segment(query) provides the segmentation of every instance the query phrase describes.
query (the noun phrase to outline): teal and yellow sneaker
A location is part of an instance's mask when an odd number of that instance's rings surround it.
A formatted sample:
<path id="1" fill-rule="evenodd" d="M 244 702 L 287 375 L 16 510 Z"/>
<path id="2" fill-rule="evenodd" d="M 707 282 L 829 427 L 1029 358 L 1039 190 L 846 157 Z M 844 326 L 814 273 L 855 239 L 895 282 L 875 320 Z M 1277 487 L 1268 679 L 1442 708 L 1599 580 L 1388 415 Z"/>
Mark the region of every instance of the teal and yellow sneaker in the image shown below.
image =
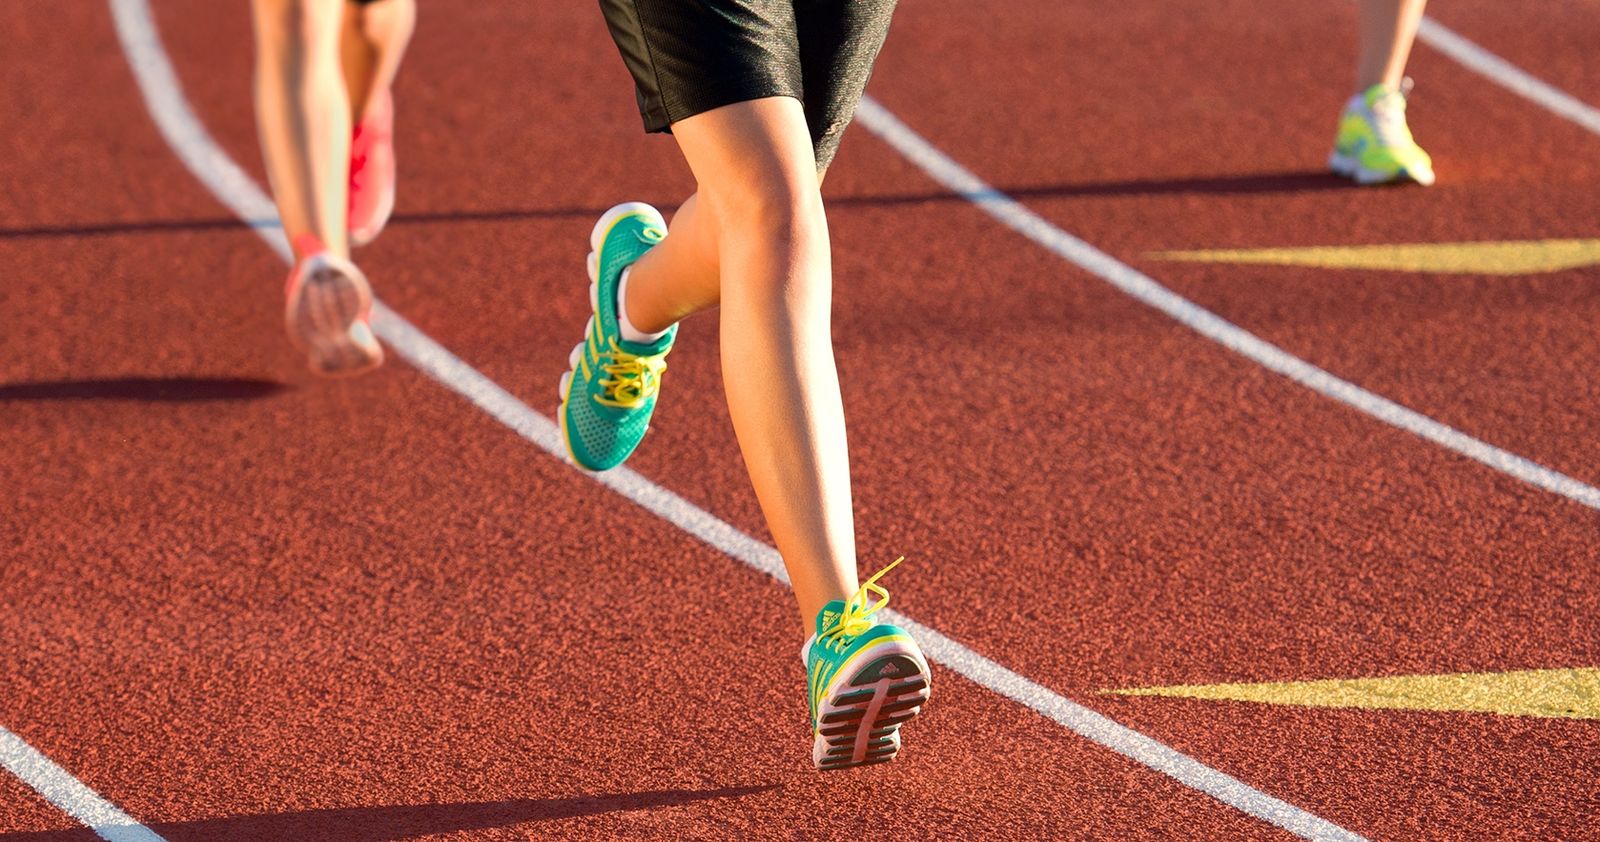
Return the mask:
<path id="1" fill-rule="evenodd" d="M 890 624 L 873 623 L 870 617 L 888 603 L 888 593 L 876 581 L 904 559 L 898 559 L 866 581 L 847 601 L 831 601 L 818 613 L 815 635 L 808 641 L 805 650 L 813 740 L 813 761 L 818 769 L 831 770 L 884 762 L 894 758 L 901 747 L 899 727 L 919 713 L 930 694 L 931 674 L 925 657 L 906 631 Z M 869 593 L 882 598 L 868 605 Z"/>
<path id="2" fill-rule="evenodd" d="M 622 272 L 667 236 L 667 226 L 658 210 L 643 203 L 624 203 L 605 212 L 591 232 L 588 260 L 592 314 L 585 331 L 585 340 L 574 347 L 569 359 L 570 370 L 561 378 L 560 426 L 573 462 L 590 471 L 608 470 L 620 464 L 633 452 L 645 434 L 654 409 L 665 362 L 676 336 L 676 324 L 654 342 L 642 344 L 623 339 L 618 324 L 618 289 Z"/>
<path id="3" fill-rule="evenodd" d="M 1361 184 L 1376 184 L 1407 180 L 1426 186 L 1435 182 L 1435 176 L 1429 155 L 1415 143 L 1406 121 L 1406 100 L 1411 86 L 1408 78 L 1399 90 L 1376 85 L 1350 99 L 1341 116 L 1334 150 L 1329 159 L 1330 169 Z"/>

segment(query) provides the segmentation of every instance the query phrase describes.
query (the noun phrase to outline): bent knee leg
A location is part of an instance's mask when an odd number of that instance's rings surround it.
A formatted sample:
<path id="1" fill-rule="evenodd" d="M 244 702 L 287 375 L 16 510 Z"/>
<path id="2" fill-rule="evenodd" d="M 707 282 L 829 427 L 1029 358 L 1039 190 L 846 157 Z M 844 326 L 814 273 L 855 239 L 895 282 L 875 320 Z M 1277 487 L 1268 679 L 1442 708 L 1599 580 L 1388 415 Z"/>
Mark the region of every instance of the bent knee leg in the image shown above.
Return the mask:
<path id="1" fill-rule="evenodd" d="M 726 238 L 755 239 L 770 247 L 786 251 L 826 244 L 827 229 L 820 193 L 814 182 L 808 183 L 767 170 L 750 172 L 746 178 L 733 178 L 714 187 L 702 185 L 713 208 L 720 236 Z"/>
<path id="2" fill-rule="evenodd" d="M 806 231 L 822 223 L 819 175 L 803 109 L 799 101 L 789 97 L 771 97 L 724 106 L 675 123 L 672 129 L 698 182 L 701 194 L 716 211 L 720 229 L 731 231 L 747 229 Z"/>

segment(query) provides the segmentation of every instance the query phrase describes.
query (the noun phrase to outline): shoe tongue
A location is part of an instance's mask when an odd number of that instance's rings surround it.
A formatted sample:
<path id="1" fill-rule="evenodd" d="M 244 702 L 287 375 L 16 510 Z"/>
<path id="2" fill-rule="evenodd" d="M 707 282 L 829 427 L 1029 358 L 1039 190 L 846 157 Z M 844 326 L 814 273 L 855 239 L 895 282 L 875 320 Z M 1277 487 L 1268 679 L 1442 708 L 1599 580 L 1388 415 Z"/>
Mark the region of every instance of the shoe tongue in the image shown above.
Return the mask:
<path id="1" fill-rule="evenodd" d="M 631 341 L 623 337 L 618 336 L 618 344 L 625 352 L 639 356 L 655 356 L 671 349 L 676 335 L 677 323 L 670 327 L 659 337 L 652 341 L 643 343 Z"/>
<path id="2" fill-rule="evenodd" d="M 1392 88 L 1379 84 L 1371 87 L 1364 92 L 1363 99 L 1367 106 L 1377 113 L 1397 111 L 1404 113 L 1406 98 L 1404 93 L 1401 89 Z"/>
<path id="3" fill-rule="evenodd" d="M 816 630 L 818 635 L 837 623 L 844 609 L 843 601 L 835 600 L 826 604 L 819 612 L 816 622 Z"/>
<path id="4" fill-rule="evenodd" d="M 1409 133 L 1406 123 L 1406 100 L 1404 91 L 1378 85 L 1367 90 L 1365 100 L 1373 116 L 1373 126 L 1379 136 L 1380 141 L 1386 145 L 1395 146 L 1404 145 L 1410 141 Z"/>

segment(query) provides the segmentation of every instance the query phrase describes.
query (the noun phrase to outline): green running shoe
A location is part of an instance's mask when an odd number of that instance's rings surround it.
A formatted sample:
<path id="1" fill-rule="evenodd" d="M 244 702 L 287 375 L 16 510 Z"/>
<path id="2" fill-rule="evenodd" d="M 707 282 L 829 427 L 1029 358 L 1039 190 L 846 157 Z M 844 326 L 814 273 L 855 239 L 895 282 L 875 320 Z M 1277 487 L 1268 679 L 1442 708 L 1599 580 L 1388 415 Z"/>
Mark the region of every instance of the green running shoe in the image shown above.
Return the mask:
<path id="1" fill-rule="evenodd" d="M 605 212 L 592 231 L 587 263 L 593 312 L 585 331 L 585 340 L 574 347 L 569 359 L 570 370 L 561 378 L 560 426 L 574 464 L 598 472 L 618 466 L 633 452 L 645 434 L 654 409 L 662 373 L 677 331 L 676 324 L 655 341 L 644 345 L 623 339 L 618 323 L 618 289 L 622 272 L 667 236 L 667 226 L 657 209 L 642 203 L 624 203 Z"/>
<path id="2" fill-rule="evenodd" d="M 1334 150 L 1329 159 L 1330 169 L 1361 184 L 1377 184 L 1408 180 L 1424 186 L 1434 184 L 1435 176 L 1430 156 L 1414 141 L 1406 120 L 1406 103 L 1411 84 L 1408 78 L 1399 90 L 1376 85 L 1351 98 L 1341 116 Z"/>
<path id="3" fill-rule="evenodd" d="M 888 603 L 888 593 L 876 581 L 902 561 L 902 557 L 871 577 L 847 601 L 832 600 L 818 614 L 815 635 L 808 641 L 805 649 L 813 740 L 813 761 L 818 769 L 831 770 L 891 761 L 901 748 L 899 727 L 919 713 L 930 694 L 931 673 L 925 657 L 906 631 L 890 624 L 873 623 L 870 617 Z M 869 592 L 882 598 L 868 605 Z"/>

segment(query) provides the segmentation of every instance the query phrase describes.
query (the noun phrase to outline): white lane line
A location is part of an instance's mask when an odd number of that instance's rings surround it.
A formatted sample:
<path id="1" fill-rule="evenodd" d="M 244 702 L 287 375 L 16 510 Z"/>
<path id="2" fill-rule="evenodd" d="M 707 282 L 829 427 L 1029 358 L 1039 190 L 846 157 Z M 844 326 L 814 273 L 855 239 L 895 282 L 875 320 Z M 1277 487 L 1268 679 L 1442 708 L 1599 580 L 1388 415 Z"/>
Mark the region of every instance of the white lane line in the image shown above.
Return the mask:
<path id="1" fill-rule="evenodd" d="M 1251 815 L 1304 838 L 1318 840 L 1361 840 L 1360 836 L 1246 784 L 1023 677 L 963 645 L 895 611 L 885 611 L 886 618 L 909 629 L 918 639 L 928 656 L 970 680 L 1034 710 L 1089 739 Z M 273 217 L 271 202 L 209 136 L 188 105 L 154 27 L 146 0 L 109 0 L 130 67 L 162 133 L 191 172 L 244 220 Z M 379 303 L 374 309 L 374 331 L 406 360 L 549 454 L 567 460 L 558 426 L 421 332 L 395 312 Z M 778 551 L 633 471 L 625 468 L 593 476 L 597 481 L 721 551 L 782 582 L 788 582 Z M 280 230 L 257 227 L 256 232 L 286 261 L 289 253 Z"/>
<path id="2" fill-rule="evenodd" d="M 1358 840 L 1362 837 L 1257 789 L 1058 694 L 893 609 L 885 609 L 884 618 L 909 630 L 930 658 L 979 685 L 1030 708 L 1074 732 L 1240 810 L 1304 838 L 1319 840 Z M 389 309 L 376 316 L 373 328 L 410 363 L 555 457 L 566 460 L 565 448 L 557 424 L 530 408 Z M 632 470 L 621 468 L 592 477 L 644 508 L 734 558 L 787 584 L 782 558 L 776 550 Z"/>
<path id="3" fill-rule="evenodd" d="M 1600 110 L 1531 75 L 1431 18 L 1425 16 L 1419 24 L 1418 39 L 1468 68 L 1484 76 L 1497 84 L 1600 136 Z"/>
<path id="4" fill-rule="evenodd" d="M 1367 390 L 1291 354 L 1170 290 L 1159 282 L 1059 228 L 978 177 L 913 130 L 869 96 L 861 104 L 856 120 L 938 183 L 971 202 L 993 218 L 1042 247 L 1207 338 L 1314 391 L 1525 482 L 1595 509 L 1600 509 L 1600 489 L 1481 440 Z"/>
<path id="5" fill-rule="evenodd" d="M 109 842 L 166 842 L 161 837 L 106 800 L 8 729 L 0 726 L 0 765 L 54 805 Z"/>

